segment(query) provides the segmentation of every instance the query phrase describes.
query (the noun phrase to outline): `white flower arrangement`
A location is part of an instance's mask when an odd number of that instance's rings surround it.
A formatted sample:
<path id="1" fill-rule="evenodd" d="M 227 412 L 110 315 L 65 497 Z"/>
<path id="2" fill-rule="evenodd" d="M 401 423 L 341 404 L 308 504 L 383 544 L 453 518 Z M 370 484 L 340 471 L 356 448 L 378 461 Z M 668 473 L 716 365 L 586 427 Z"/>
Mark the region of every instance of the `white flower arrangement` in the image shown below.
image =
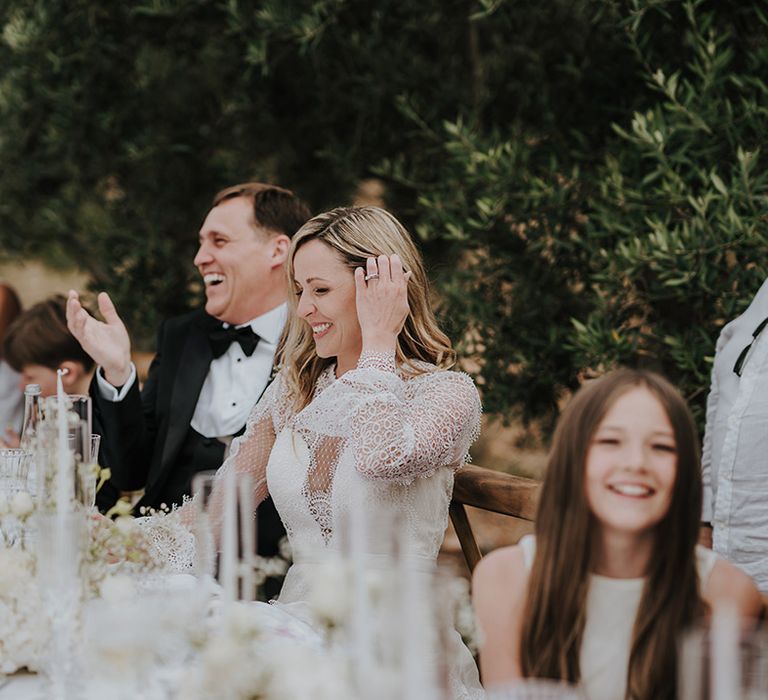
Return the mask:
<path id="1" fill-rule="evenodd" d="M 314 579 L 307 597 L 307 603 L 314 617 L 321 626 L 329 631 L 344 625 L 348 622 L 352 609 L 352 572 L 349 563 L 343 560 L 334 562 L 330 561 L 318 568 L 318 574 Z"/>
<path id="2" fill-rule="evenodd" d="M 306 600 L 310 613 L 319 627 L 324 630 L 326 637 L 332 638 L 336 631 L 343 631 L 349 627 L 353 613 L 353 601 L 355 594 L 355 571 L 352 562 L 341 557 L 332 557 L 317 568 Z M 363 585 L 364 593 L 372 608 L 377 609 L 386 604 L 386 598 L 394 589 L 396 582 L 396 572 L 372 569 L 365 571 Z"/>
<path id="3" fill-rule="evenodd" d="M 399 697 L 406 681 L 402 649 L 391 647 L 403 638 L 401 598 L 398 600 L 397 573 L 392 570 L 370 570 L 366 572 L 363 588 L 370 604 L 369 632 L 374 636 L 369 667 L 363 680 L 358 675 L 359 665 L 354 628 L 355 571 L 351 562 L 339 556 L 316 569 L 299 618 L 281 608 L 241 602 L 224 605 L 220 616 L 213 619 L 194 663 L 187 668 L 178 696 L 190 700 L 292 700 L 301 698 L 350 700 L 361 697 L 359 682 L 375 685 L 383 697 Z M 431 592 L 439 596 L 439 605 L 446 613 L 446 623 L 452 621 L 466 642 L 473 646 L 477 637 L 466 580 L 440 577 L 439 585 Z M 418 615 L 417 624 L 429 620 Z"/>
<path id="4" fill-rule="evenodd" d="M 30 494 L 25 491 L 19 491 L 13 495 L 10 505 L 10 513 L 20 521 L 23 522 L 34 512 L 34 504 Z"/>
<path id="5" fill-rule="evenodd" d="M 15 546 L 23 546 L 25 535 L 27 531 L 29 518 L 34 511 L 34 503 L 29 493 L 25 491 L 18 491 L 9 497 L 5 494 L 0 492 L 0 544 L 8 547 Z"/>
<path id="6" fill-rule="evenodd" d="M 27 492 L 17 492 L 10 498 L 0 492 L 0 639 L 0 673 L 12 673 L 22 668 L 38 669 L 50 632 L 50 621 L 47 617 L 38 586 L 36 553 L 26 550 L 25 533 L 36 506 Z M 101 598 L 116 603 L 132 598 L 137 588 L 137 581 L 152 574 L 168 571 L 168 562 L 157 542 L 161 539 L 169 548 L 174 541 L 173 535 L 179 527 L 188 538 L 192 536 L 170 516 L 157 528 L 144 528 L 131 518 L 121 517 L 114 521 L 100 516 L 83 514 L 88 524 L 88 543 L 85 549 L 81 572 L 87 598 Z"/>
<path id="7" fill-rule="evenodd" d="M 8 674 L 25 667 L 33 670 L 37 670 L 49 636 L 49 622 L 43 611 L 43 606 L 35 579 L 35 559 L 33 555 L 19 548 L 0 547 L 0 672 Z"/>
<path id="8" fill-rule="evenodd" d="M 339 648 L 327 648 L 277 631 L 268 624 L 269 617 L 261 604 L 233 603 L 226 607 L 221 617 L 215 621 L 191 672 L 185 675 L 179 695 L 190 700 L 292 700 L 298 698 L 312 698 L 316 700 L 357 700 L 358 696 L 354 691 L 349 660 Z"/>
<path id="9" fill-rule="evenodd" d="M 184 666 L 179 696 L 193 700 L 291 700 L 298 698 L 349 700 L 357 698 L 356 658 L 350 633 L 356 589 L 352 563 L 340 557 L 319 568 L 306 599 L 307 611 L 314 623 L 306 637 L 270 622 L 269 608 L 259 604 L 237 603 L 222 606 L 222 615 L 211 617 L 205 634 L 182 625 L 171 634 L 172 623 L 164 620 L 167 659 L 173 659 L 170 649 L 196 649 L 196 664 Z M 176 512 L 139 519 L 120 517 L 113 521 L 99 516 L 88 516 L 88 540 L 81 573 L 88 597 L 98 599 L 94 614 L 109 615 L 109 607 L 128 612 L 121 629 L 137 629 L 139 633 L 117 640 L 109 649 L 122 648 L 126 659 L 133 647 L 137 656 L 151 657 L 144 632 L 152 625 L 139 612 L 146 603 L 137 593 L 147 575 L 177 573 L 191 569 L 195 542 Z M 23 667 L 38 669 L 51 631 L 37 584 L 35 555 L 23 549 L 23 537 L 14 549 L 0 541 L 0 673 L 11 673 Z M 388 613 L 397 602 L 397 570 L 366 571 L 363 588 L 382 632 L 400 621 Z M 458 578 L 440 592 L 441 605 L 452 612 L 456 627 L 471 650 L 476 649 L 477 634 L 466 581 Z M 35 505 L 27 493 L 17 493 L 10 499 L 0 494 L 0 528 L 27 524 Z M 283 548 L 281 556 L 258 561 L 259 584 L 268 577 L 284 575 L 291 554 Z M 397 666 L 381 659 L 376 669 L 378 687 L 397 687 Z M 160 601 L 151 618 L 159 620 L 168 604 Z M 184 611 L 168 609 L 174 619 L 185 620 Z M 189 605 L 179 598 L 181 607 L 202 609 L 203 603 Z M 160 636 L 148 646 L 162 646 Z M 114 626 L 95 626 L 114 631 Z"/>
<path id="10" fill-rule="evenodd" d="M 135 519 L 129 516 L 121 516 L 113 520 L 99 516 L 89 518 L 89 544 L 84 563 L 84 576 L 92 596 L 98 596 L 102 583 L 108 575 L 123 574 L 139 580 L 162 574 L 182 573 L 192 571 L 195 547 L 193 536 L 180 520 L 178 510 L 166 514 L 160 513 L 148 518 Z"/>
<path id="11" fill-rule="evenodd" d="M 99 595 L 102 584 L 109 576 L 118 572 L 137 575 L 154 571 L 157 566 L 151 540 L 147 532 L 135 526 L 134 522 L 131 518 L 121 517 L 114 521 L 100 516 L 94 516 L 88 519 L 88 547 L 85 553 L 83 572 L 89 595 L 94 598 Z"/>
<path id="12" fill-rule="evenodd" d="M 9 496 L 0 492 L 0 672 L 7 674 L 24 667 L 37 669 L 49 635 L 49 622 L 43 611 L 43 606 L 36 580 L 36 557 L 24 548 L 30 518 L 35 508 L 30 494 L 25 491 L 18 491 Z"/>
<path id="13" fill-rule="evenodd" d="M 124 574 L 114 573 L 110 573 L 103 577 L 100 582 L 99 591 L 99 597 L 106 602 L 118 604 L 132 599 L 136 596 L 137 590 L 136 584 L 132 578 Z"/>

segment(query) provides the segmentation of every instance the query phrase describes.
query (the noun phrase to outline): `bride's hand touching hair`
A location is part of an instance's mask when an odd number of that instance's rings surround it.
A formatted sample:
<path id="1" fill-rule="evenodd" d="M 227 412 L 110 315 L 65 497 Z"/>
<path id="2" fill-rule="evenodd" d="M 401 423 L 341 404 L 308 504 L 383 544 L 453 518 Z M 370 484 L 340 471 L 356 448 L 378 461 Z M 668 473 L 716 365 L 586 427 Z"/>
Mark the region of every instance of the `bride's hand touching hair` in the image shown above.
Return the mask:
<path id="1" fill-rule="evenodd" d="M 397 342 L 397 337 L 403 327 L 409 312 L 407 284 L 412 272 L 404 272 L 400 258 L 397 254 L 389 256 L 381 255 L 376 258 L 367 258 L 365 271 L 362 267 L 355 268 L 356 303 L 362 338 L 362 350 L 369 353 L 394 352 Z"/>

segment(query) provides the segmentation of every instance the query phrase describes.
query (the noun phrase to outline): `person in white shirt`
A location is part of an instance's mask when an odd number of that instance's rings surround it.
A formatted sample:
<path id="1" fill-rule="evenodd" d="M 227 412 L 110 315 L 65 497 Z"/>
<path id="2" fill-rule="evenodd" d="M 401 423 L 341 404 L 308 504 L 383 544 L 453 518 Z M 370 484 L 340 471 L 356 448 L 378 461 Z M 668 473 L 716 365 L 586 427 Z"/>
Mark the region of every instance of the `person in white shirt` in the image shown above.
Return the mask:
<path id="1" fill-rule="evenodd" d="M 98 303 L 105 322 L 98 321 L 82 308 L 76 292 L 70 290 L 67 311 L 69 329 L 99 366 L 91 393 L 103 416 L 105 436 L 115 457 L 111 479 L 120 490 L 145 490 L 135 509 L 173 507 L 191 493 L 191 483 L 196 472 L 219 468 L 224 458 L 227 443 L 244 428 L 248 414 L 271 380 L 273 358 L 285 319 L 287 290 L 284 265 L 292 234 L 311 216 L 308 208 L 293 192 L 257 182 L 228 188 L 217 195 L 199 233 L 200 247 L 193 262 L 205 281 L 206 307 L 164 322 L 158 332 L 157 352 L 140 396 L 127 331 L 106 292 L 99 294 Z M 264 555 L 274 554 L 282 528 L 272 506 L 259 510 L 259 548 Z"/>
<path id="2" fill-rule="evenodd" d="M 19 389 L 20 376 L 5 360 L 0 347 L 0 447 L 15 447 L 23 416 L 23 408 L 24 404 L 23 391 Z M 9 327 L 21 312 L 21 303 L 14 289 L 6 283 L 0 283 L 0 345 Z"/>
<path id="3" fill-rule="evenodd" d="M 705 538 L 709 529 L 714 550 L 738 566 L 751 576 L 763 593 L 768 591 L 768 280 L 766 280 L 745 312 L 723 327 L 717 342 L 708 401 L 702 460 L 704 490 L 702 516 Z"/>

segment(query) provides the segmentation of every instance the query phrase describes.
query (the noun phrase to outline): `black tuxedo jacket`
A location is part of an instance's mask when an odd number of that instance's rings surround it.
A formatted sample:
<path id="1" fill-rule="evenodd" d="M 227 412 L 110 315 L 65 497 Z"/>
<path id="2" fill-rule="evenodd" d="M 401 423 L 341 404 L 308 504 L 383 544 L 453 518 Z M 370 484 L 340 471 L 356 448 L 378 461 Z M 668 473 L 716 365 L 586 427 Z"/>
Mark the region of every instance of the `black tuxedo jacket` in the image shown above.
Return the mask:
<path id="1" fill-rule="evenodd" d="M 110 446 L 105 443 L 104 434 L 105 430 L 98 406 L 94 404 L 92 412 L 92 433 L 101 435 L 102 439 L 99 451 L 98 460 L 98 464 L 102 469 L 111 468 L 112 461 L 110 451 Z M 106 513 L 115 503 L 119 497 L 119 490 L 110 479 L 104 483 L 97 493 L 96 496 L 95 504 L 101 513 Z"/>
<path id="2" fill-rule="evenodd" d="M 137 510 L 143 505 L 158 508 L 162 502 L 167 502 L 164 490 L 178 465 L 178 459 L 190 434 L 190 424 L 213 356 L 207 334 L 220 323 L 201 309 L 188 314 L 169 319 L 162 324 L 158 332 L 157 352 L 151 364 L 147 380 L 141 393 L 136 380 L 123 401 L 111 402 L 101 398 L 94 379 L 91 392 L 100 414 L 111 460 L 112 481 L 119 490 L 145 489 L 145 494 L 137 505 Z M 260 550 L 267 555 L 274 553 L 277 541 L 285 532 L 269 499 L 259 509 L 259 532 Z"/>

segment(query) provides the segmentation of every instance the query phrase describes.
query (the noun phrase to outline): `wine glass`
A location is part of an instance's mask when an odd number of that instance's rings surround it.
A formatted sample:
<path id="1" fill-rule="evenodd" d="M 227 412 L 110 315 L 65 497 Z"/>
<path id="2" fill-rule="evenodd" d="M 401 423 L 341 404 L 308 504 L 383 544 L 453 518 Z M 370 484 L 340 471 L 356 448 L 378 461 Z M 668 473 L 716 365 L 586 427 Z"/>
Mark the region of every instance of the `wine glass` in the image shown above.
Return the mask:
<path id="1" fill-rule="evenodd" d="M 678 670 L 678 697 L 682 700 L 754 700 L 768 697 L 768 630 L 744 629 L 735 611 L 716 611 L 711 624 L 699 624 L 684 634 L 681 641 Z"/>
<path id="2" fill-rule="evenodd" d="M 25 489 L 26 485 L 30 458 L 29 452 L 23 449 L 15 448 L 10 449 L 0 449 L 0 491 L 7 496 Z"/>
<path id="3" fill-rule="evenodd" d="M 90 461 L 93 463 L 98 463 L 98 459 L 100 451 L 100 447 L 102 436 L 99 434 L 91 433 L 90 438 Z"/>
<path id="4" fill-rule="evenodd" d="M 214 530 L 211 521 L 211 500 L 214 484 L 215 469 L 210 471 L 201 471 L 194 476 L 192 483 L 193 500 L 190 506 L 193 510 L 192 519 L 192 530 L 196 541 L 195 564 L 195 573 L 198 578 L 213 578 L 216 570 L 216 543 Z"/>
<path id="5" fill-rule="evenodd" d="M 27 476 L 31 455 L 24 449 L 0 449 L 0 496 L 6 505 L 5 512 L 0 512 L 0 541 L 10 546 L 15 546 L 19 543 L 24 543 L 25 534 L 29 530 L 19 517 L 13 514 L 11 504 L 14 498 L 22 498 L 21 492 L 27 491 Z"/>
<path id="6" fill-rule="evenodd" d="M 74 448 L 76 456 L 76 500 L 88 509 L 95 507 L 97 487 L 99 481 L 100 467 L 98 463 L 98 457 L 101 439 L 101 435 L 97 434 L 88 435 L 86 422 L 81 420 L 78 431 L 75 435 L 80 435 L 78 442 L 81 446 L 81 451 L 76 447 Z M 72 433 L 69 440 L 72 445 Z"/>

